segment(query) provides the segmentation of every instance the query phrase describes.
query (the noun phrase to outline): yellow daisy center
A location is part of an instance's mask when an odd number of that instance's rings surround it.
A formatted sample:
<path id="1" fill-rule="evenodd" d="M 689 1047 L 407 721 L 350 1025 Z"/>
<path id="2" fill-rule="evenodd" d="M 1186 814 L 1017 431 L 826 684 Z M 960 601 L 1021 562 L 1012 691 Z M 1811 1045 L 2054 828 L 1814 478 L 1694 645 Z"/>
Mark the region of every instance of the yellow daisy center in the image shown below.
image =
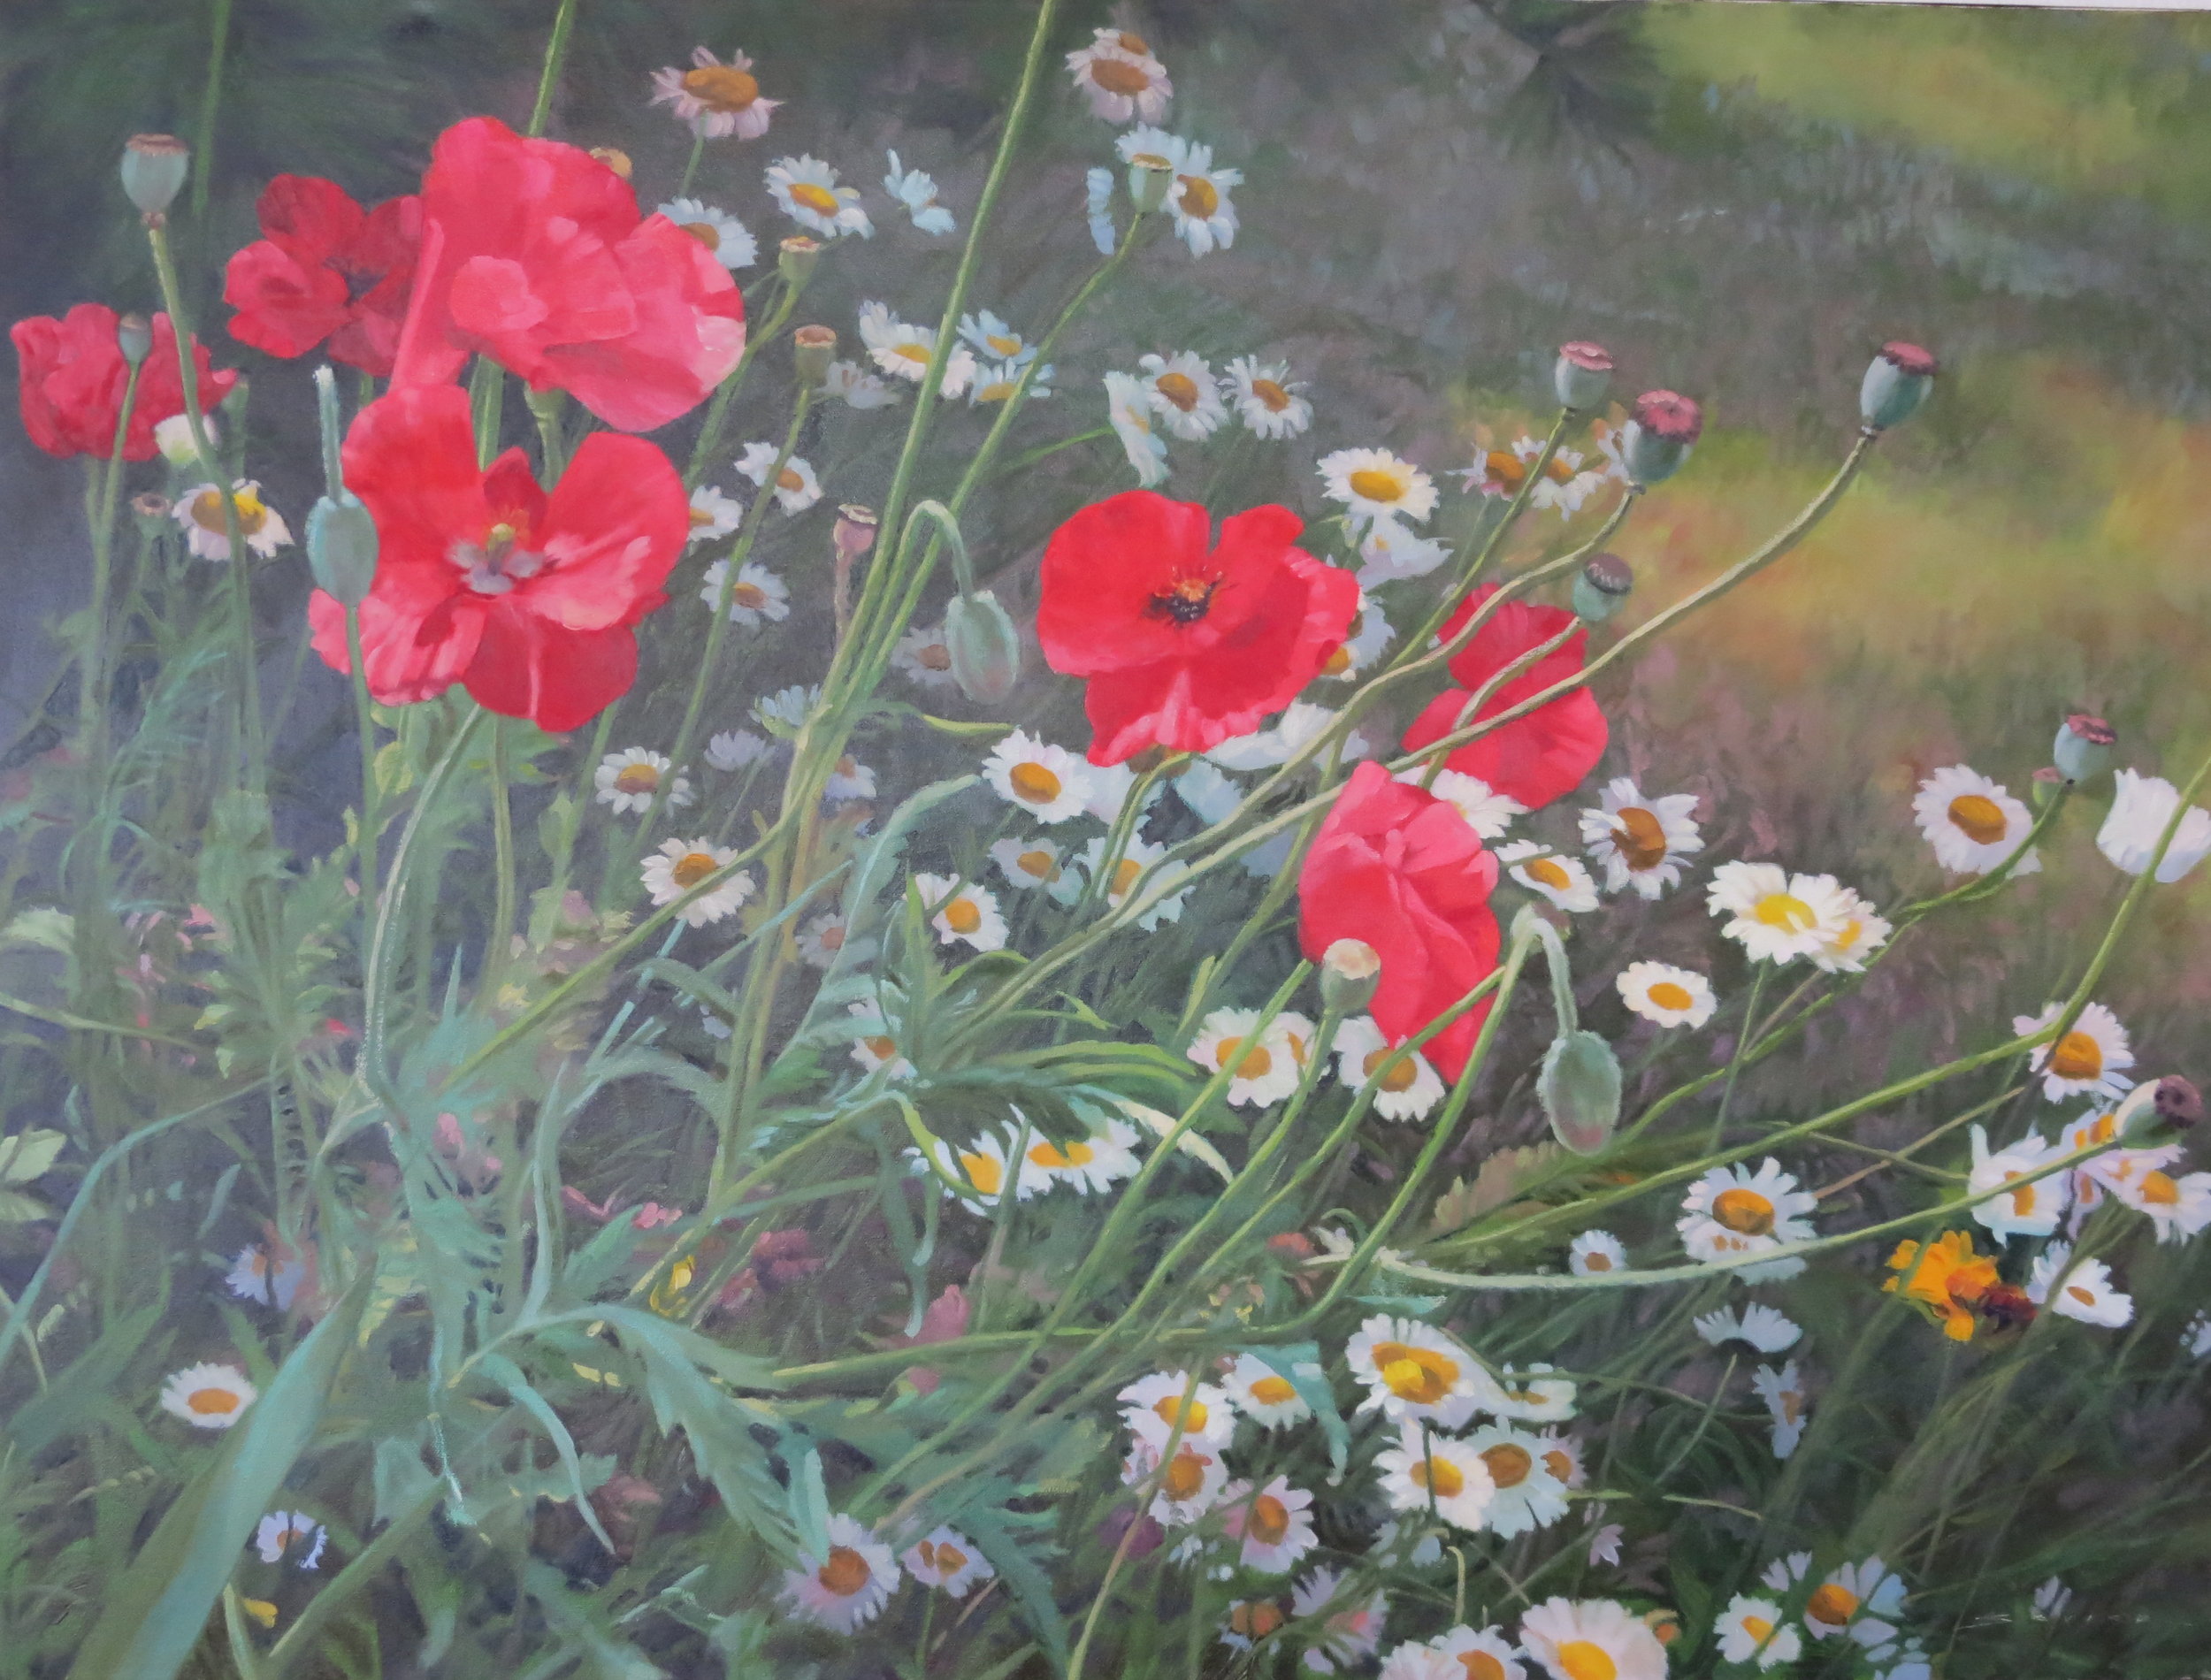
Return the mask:
<path id="1" fill-rule="evenodd" d="M 1565 868 L 1553 858 L 1537 858 L 1523 866 L 1525 874 L 1535 882 L 1557 891 L 1569 891 L 1572 885 L 1572 878 Z"/>
<path id="2" fill-rule="evenodd" d="M 1771 1234 L 1775 1224 L 1775 1210 L 1771 1202 L 1762 1193 L 1738 1186 L 1725 1190 L 1714 1198 L 1711 1207 L 1712 1217 L 1725 1228 L 1747 1235 Z"/>
<path id="3" fill-rule="evenodd" d="M 1278 414 L 1286 410 L 1291 403 L 1291 396 L 1281 383 L 1259 377 L 1250 381 L 1250 393 L 1270 412 Z"/>
<path id="4" fill-rule="evenodd" d="M 679 224 L 683 231 L 690 234 L 710 250 L 718 250 L 721 237 L 718 226 L 711 222 L 697 221 Z"/>
<path id="5" fill-rule="evenodd" d="M 1608 1271 L 1612 1269 L 1613 1263 L 1610 1256 L 1601 1251 L 1593 1250 L 1583 1256 L 1583 1265 L 1587 1271 Z"/>
<path id="6" fill-rule="evenodd" d="M 1563 1483 L 1571 1479 L 1573 1470 L 1573 1462 L 1570 1455 L 1562 1448 L 1554 1447 L 1542 1455 L 1543 1465 L 1553 1477 Z"/>
<path id="7" fill-rule="evenodd" d="M 193 522 L 203 529 L 218 535 L 226 535 L 221 493 L 211 488 L 200 493 L 192 501 L 190 512 Z M 250 538 L 259 533 L 266 523 L 269 512 L 252 490 L 236 490 L 232 494 L 241 537 Z"/>
<path id="8" fill-rule="evenodd" d="M 1339 645 L 1327 658 L 1321 668 L 1321 675 L 1331 676 L 1342 676 L 1353 668 L 1353 656 L 1348 645 Z"/>
<path id="9" fill-rule="evenodd" d="M 895 1056 L 897 1048 L 894 1039 L 885 1036 L 870 1036 L 863 1038 L 861 1042 L 865 1048 L 879 1060 L 887 1062 Z"/>
<path id="10" fill-rule="evenodd" d="M 659 769 L 648 763 L 633 762 L 624 767 L 614 778 L 614 788 L 623 794 L 635 794 L 653 791 L 658 788 L 661 780 Z"/>
<path id="11" fill-rule="evenodd" d="M 1201 394 L 1197 384 L 1188 375 L 1179 371 L 1169 371 L 1159 376 L 1154 382 L 1155 391 L 1182 413 L 1190 413 L 1197 405 Z"/>
<path id="12" fill-rule="evenodd" d="M 1674 981 L 1662 981 L 1650 985 L 1646 993 L 1649 1002 L 1660 1008 L 1670 1011 L 1683 1011 L 1692 1007 L 1694 1000 L 1688 990 Z"/>
<path id="13" fill-rule="evenodd" d="M 1289 1380 L 1276 1375 L 1270 1375 L 1260 1378 L 1251 1384 L 1249 1392 L 1252 1399 L 1264 1405 L 1275 1406 L 1286 1403 L 1296 1398 L 1296 1389 Z"/>
<path id="14" fill-rule="evenodd" d="M 2180 1191 L 2175 1180 L 2162 1171 L 2152 1170 L 2146 1174 L 2140 1185 L 2140 1194 L 2144 1202 L 2166 1206 L 2177 1206 L 2180 1200 Z"/>
<path id="15" fill-rule="evenodd" d="M 1288 1534 L 1290 1524 L 1290 1513 L 1284 1503 L 1270 1495 L 1262 1494 L 1253 1502 L 1248 1523 L 1248 1534 L 1266 1546 L 1280 1545 Z"/>
<path id="16" fill-rule="evenodd" d="M 1497 1487 L 1501 1489 L 1514 1486 L 1525 1480 L 1533 1470 L 1534 1459 L 1525 1448 L 1510 1442 L 1496 1445 L 1483 1451 L 1480 1455 Z"/>
<path id="17" fill-rule="evenodd" d="M 1203 1489 L 1205 1479 L 1205 1462 L 1195 1454 L 1185 1451 L 1179 1453 L 1167 1467 L 1162 1483 L 1162 1490 L 1170 1500 L 1180 1501 L 1190 1500 Z"/>
<path id="18" fill-rule="evenodd" d="M 1381 1089 L 1389 1093 L 1400 1093 L 1410 1088 L 1417 1080 L 1419 1068 L 1412 1057 L 1405 1057 L 1380 1081 Z M 1363 1060 L 1362 1072 L 1366 1078 L 1373 1079 L 1378 1066 L 1394 1052 L 1386 1046 L 1369 1052 Z"/>
<path id="19" fill-rule="evenodd" d="M 1204 220 L 1212 218 L 1218 210 L 1220 201 L 1219 190 L 1210 179 L 1203 176 L 1185 174 L 1176 177 L 1180 185 L 1177 199 L 1179 206 L 1184 214 L 1195 219 Z"/>
<path id="20" fill-rule="evenodd" d="M 1505 1680 L 1505 1670 L 1497 1658 L 1487 1652 L 1469 1651 L 1458 1653 L 1457 1658 L 1469 1680 Z"/>
<path id="21" fill-rule="evenodd" d="M 1015 860 L 1018 867 L 1024 873 L 1040 881 L 1050 882 L 1059 874 L 1054 854 L 1043 849 L 1020 852 Z"/>
<path id="22" fill-rule="evenodd" d="M 2050 1071 L 2062 1078 L 2070 1080 L 2095 1080 L 2100 1078 L 2103 1069 L 2102 1050 L 2095 1039 L 2085 1032 L 2077 1029 L 2068 1033 L 2060 1040 L 2051 1054 L 2048 1065 Z"/>
<path id="23" fill-rule="evenodd" d="M 1569 1680 L 1618 1680 L 1618 1668 L 1611 1654 L 1595 1642 L 1577 1639 L 1557 1646 L 1557 1665 Z"/>
<path id="24" fill-rule="evenodd" d="M 1104 91 L 1123 96 L 1132 96 L 1144 93 L 1151 87 L 1151 78 L 1143 67 L 1117 58 L 1100 57 L 1090 61 L 1087 70 L 1090 80 Z"/>
<path id="25" fill-rule="evenodd" d="M 224 1416 L 238 1410 L 241 1397 L 233 1390 L 218 1387 L 204 1387 L 192 1390 L 186 1399 L 187 1408 L 195 1414 L 201 1416 Z"/>
<path id="26" fill-rule="evenodd" d="M 803 491 L 806 487 L 806 482 L 802 475 L 790 466 L 785 466 L 777 475 L 777 486 L 781 491 L 795 493 Z"/>
<path id="27" fill-rule="evenodd" d="M 1664 861 L 1668 851 L 1663 825 L 1653 813 L 1642 807 L 1626 807 L 1615 813 L 1615 848 L 1632 871 L 1646 871 Z"/>
<path id="28" fill-rule="evenodd" d="M 1840 1625 L 1848 1623 L 1858 1609 L 1859 1600 L 1855 1595 L 1838 1583 L 1829 1582 L 1822 1585 L 1811 1596 L 1806 1606 L 1807 1617 L 1831 1625 Z"/>
<path id="29" fill-rule="evenodd" d="M 1415 1462 L 1411 1468 L 1410 1476 L 1414 1485 L 1433 1492 L 1438 1499 L 1452 1499 L 1463 1493 L 1465 1484 L 1465 1476 L 1458 1467 L 1443 1457 L 1430 1456 Z"/>
<path id="30" fill-rule="evenodd" d="M 959 1163 L 968 1180 L 979 1191 L 985 1195 L 996 1195 L 1002 1182 L 1002 1164 L 993 1157 L 977 1152 L 967 1152 L 960 1155 Z"/>
<path id="31" fill-rule="evenodd" d="M 996 354 L 1003 358 L 1009 358 L 1017 354 L 1023 347 L 1023 340 L 1017 336 L 993 334 L 985 334 L 984 343 Z"/>
<path id="32" fill-rule="evenodd" d="M 1992 799 L 1978 794 L 1966 794 L 1953 799 L 1947 808 L 1947 819 L 1973 843 L 1983 845 L 1993 844 L 2004 838 L 2008 827 L 2002 812 Z"/>
<path id="33" fill-rule="evenodd" d="M 1185 1404 L 1178 1394 L 1161 1397 L 1151 1409 L 1156 1416 L 1172 1430 L 1179 1414 L 1185 1432 L 1202 1431 L 1209 1419 L 1209 1409 L 1203 1402 L 1193 1398 Z"/>
<path id="34" fill-rule="evenodd" d="M 1817 924 L 1817 915 L 1804 901 L 1786 892 L 1767 894 L 1758 900 L 1752 912 L 1752 919 L 1759 923 L 1794 934 L 1807 932 Z"/>
<path id="35" fill-rule="evenodd" d="M 1095 1149 L 1091 1144 L 1081 1141 L 1064 1147 L 1046 1141 L 1031 1147 L 1028 1153 L 1029 1159 L 1038 1166 L 1049 1169 L 1064 1170 L 1087 1165 L 1095 1158 Z M 1193 1409 L 1198 1415 L 1192 1426 L 1202 1426 L 1204 1408 L 1194 1405 Z"/>
<path id="36" fill-rule="evenodd" d="M 1115 899 L 1126 895 L 1142 874 L 1142 866 L 1134 859 L 1123 859 L 1116 865 L 1111 891 Z"/>
<path id="37" fill-rule="evenodd" d="M 689 513 L 689 524 L 694 529 L 707 527 L 715 523 L 716 517 L 715 512 L 694 504 L 691 508 Z"/>
<path id="38" fill-rule="evenodd" d="M 1241 1037 L 1228 1037 L 1221 1040 L 1215 1050 L 1216 1068 L 1225 1068 L 1236 1062 L 1235 1078 L 1254 1080 L 1264 1078 L 1271 1072 L 1272 1059 L 1270 1053 L 1262 1046 L 1255 1046 L 1238 1058 L 1238 1052 L 1244 1042 Z"/>
<path id="39" fill-rule="evenodd" d="M 1773 1630 L 1773 1625 L 1768 1619 L 1754 1615 L 1746 1615 L 1742 1619 L 1740 1624 L 1742 1630 L 1752 1639 L 1762 1642 L 1769 1639 Z"/>
<path id="40" fill-rule="evenodd" d="M 819 215 L 833 217 L 839 213 L 842 207 L 836 195 L 830 189 L 812 182 L 792 182 L 787 190 L 794 203 Z"/>
<path id="41" fill-rule="evenodd" d="M 869 1582 L 871 1572 L 867 1560 L 855 1548 L 838 1546 L 831 1547 L 827 1559 L 816 1571 L 816 1580 L 825 1590 L 837 1596 L 848 1598 L 861 1592 Z"/>
<path id="42" fill-rule="evenodd" d="M 1348 485 L 1354 495 L 1371 502 L 1393 502 L 1402 499 L 1410 487 L 1408 481 L 1401 472 L 1392 469 L 1363 468 L 1351 471 L 1348 477 Z"/>
<path id="43" fill-rule="evenodd" d="M 1035 761 L 1023 761 L 1014 765 L 1008 773 L 1008 783 L 1016 796 L 1026 802 L 1039 806 L 1049 804 L 1060 797 L 1063 785 L 1060 777 L 1047 766 Z"/>
<path id="44" fill-rule="evenodd" d="M 710 853 L 693 850 L 675 860 L 670 869 L 670 879 L 678 889 L 688 890 L 715 874 L 721 867 L 717 859 Z"/>
<path id="45" fill-rule="evenodd" d="M 1378 1372 L 1393 1394 L 1413 1404 L 1432 1405 L 1441 1401 L 1458 1380 L 1461 1371 L 1457 1362 L 1438 1350 L 1386 1341 L 1374 1347 L 1372 1355 Z"/>
<path id="46" fill-rule="evenodd" d="M 707 108 L 720 113 L 732 113 L 744 111 L 760 96 L 757 80 L 748 73 L 731 66 L 710 65 L 694 68 L 685 73 L 681 81 L 684 91 Z"/>
<path id="47" fill-rule="evenodd" d="M 979 907 L 972 899 L 963 897 L 954 899 L 945 906 L 941 913 L 945 924 L 953 933 L 965 935 L 975 933 L 982 926 L 982 914 Z"/>
<path id="48" fill-rule="evenodd" d="M 917 340 L 906 340 L 889 347 L 892 355 L 925 368 L 930 363 L 932 355 L 931 347 Z"/>

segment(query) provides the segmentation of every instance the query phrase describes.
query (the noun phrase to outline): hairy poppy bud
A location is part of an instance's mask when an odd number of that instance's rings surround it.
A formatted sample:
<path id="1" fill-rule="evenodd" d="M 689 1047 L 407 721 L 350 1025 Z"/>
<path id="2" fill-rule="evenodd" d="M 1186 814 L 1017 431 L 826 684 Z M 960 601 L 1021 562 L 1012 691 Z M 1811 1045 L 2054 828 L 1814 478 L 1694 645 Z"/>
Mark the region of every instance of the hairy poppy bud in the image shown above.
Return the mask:
<path id="1" fill-rule="evenodd" d="M 944 633 L 952 676 L 966 697 L 979 703 L 994 705 L 1009 695 L 1021 673 L 1020 636 L 1009 615 L 990 591 L 978 591 L 971 596 L 956 596 L 947 606 Z"/>
<path id="2" fill-rule="evenodd" d="M 1554 371 L 1554 387 L 1561 407 L 1575 410 L 1589 410 L 1603 403 L 1609 391 L 1614 363 L 1610 353 L 1597 344 L 1577 340 L 1560 346 Z"/>
<path id="3" fill-rule="evenodd" d="M 822 325 L 806 325 L 797 329 L 793 336 L 793 355 L 797 375 L 802 385 L 819 389 L 826 381 L 830 367 L 835 356 L 838 337 L 834 330 Z"/>
<path id="4" fill-rule="evenodd" d="M 185 142 L 172 135 L 143 134 L 132 136 L 126 142 L 120 166 L 122 183 L 134 205 L 148 216 L 161 214 L 169 207 L 183 186 L 189 170 L 190 152 Z"/>
<path id="5" fill-rule="evenodd" d="M 1137 213 L 1156 212 L 1164 204 L 1174 179 L 1173 165 L 1167 158 L 1155 154 L 1139 153 L 1129 159 L 1127 180 L 1131 202 Z"/>
<path id="6" fill-rule="evenodd" d="M 1599 624 L 1611 617 L 1632 592 L 1634 580 L 1632 569 L 1625 561 L 1610 554 L 1598 554 L 1586 562 L 1574 584 L 1572 600 L 1574 612 L 1586 623 Z"/>
<path id="7" fill-rule="evenodd" d="M 150 353 L 152 342 L 150 324 L 144 315 L 134 312 L 122 316 L 118 324 L 118 345 L 127 366 L 134 370 L 142 366 Z"/>
<path id="8" fill-rule="evenodd" d="M 804 236 L 793 236 L 781 241 L 778 257 L 778 274 L 787 286 L 802 285 L 813 273 L 822 248 L 820 242 Z"/>
<path id="9" fill-rule="evenodd" d="M 379 550 L 378 533 L 372 518 L 362 502 L 348 492 L 334 499 L 326 493 L 314 503 L 307 521 L 306 545 L 310 570 L 318 587 L 347 607 L 357 606 L 370 592 L 375 579 Z"/>
<path id="10" fill-rule="evenodd" d="M 1900 340 L 1885 344 L 1867 369 L 1862 383 L 1860 399 L 1863 422 L 1869 431 L 1878 431 L 1901 424 L 1917 411 L 1932 390 L 1938 365 L 1933 355 L 1917 346 Z"/>
<path id="11" fill-rule="evenodd" d="M 2056 735 L 2053 752 L 2055 767 L 2068 782 L 2086 782 L 2109 770 L 2114 760 L 2116 733 L 2104 719 L 2085 714 L 2068 714 Z"/>
<path id="12" fill-rule="evenodd" d="M 1702 412 L 1697 402 L 1671 391 L 1655 390 L 1640 395 L 1620 439 L 1623 463 L 1632 482 L 1644 487 L 1662 481 L 1678 471 L 1702 433 Z"/>
<path id="13" fill-rule="evenodd" d="M 1332 942 L 1323 953 L 1320 967 L 1320 988 L 1324 1004 L 1330 1010 L 1349 1015 L 1364 1010 L 1371 1001 L 1378 987 L 1381 964 L 1380 955 L 1369 943 L 1347 936 Z"/>
<path id="14" fill-rule="evenodd" d="M 1559 1142 L 1573 1152 L 1588 1156 L 1600 1150 L 1613 1134 L 1621 1110 L 1622 1071 L 1610 1044 L 1597 1034 L 1579 1028 L 1556 1037 L 1543 1058 L 1536 1086 L 1538 1099 Z"/>

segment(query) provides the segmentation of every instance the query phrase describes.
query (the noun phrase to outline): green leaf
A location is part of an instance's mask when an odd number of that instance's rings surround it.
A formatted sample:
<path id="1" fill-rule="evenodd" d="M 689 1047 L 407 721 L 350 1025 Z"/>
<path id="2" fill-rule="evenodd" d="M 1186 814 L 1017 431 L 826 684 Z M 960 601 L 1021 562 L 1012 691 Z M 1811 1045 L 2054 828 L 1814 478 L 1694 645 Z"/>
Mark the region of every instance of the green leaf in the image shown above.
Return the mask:
<path id="1" fill-rule="evenodd" d="M 589 1496 L 590 1493 L 572 1437 L 553 1406 L 532 1387 L 523 1370 L 501 1355 L 488 1352 L 478 1358 L 478 1366 L 489 1378 L 498 1383 L 533 1419 L 553 1444 L 570 1483 L 569 1493 L 584 1523 L 611 1555 L 617 1548 L 604 1530 Z"/>
<path id="2" fill-rule="evenodd" d="M 602 1624 L 602 1612 L 592 1600 L 570 1589 L 561 1573 L 541 1562 L 532 1561 L 524 1568 L 523 1579 L 526 1592 L 545 1609 L 547 1619 L 568 1648 L 585 1656 L 585 1672 L 600 1676 L 600 1680 L 665 1680 L 666 1671 L 652 1662 L 644 1654 L 616 1638 Z"/>
<path id="3" fill-rule="evenodd" d="M 830 1512 L 823 1469 L 819 1450 L 809 1446 L 794 1467 L 789 1489 L 789 1507 L 794 1527 L 801 1545 L 815 1559 L 827 1559 L 830 1547 L 829 1527 Z"/>
<path id="4" fill-rule="evenodd" d="M 0 1190 L 0 1226 L 26 1224 L 52 1218 L 52 1210 L 34 1197 L 12 1191 Z"/>
<path id="5" fill-rule="evenodd" d="M 17 1185 L 39 1178 L 49 1171 L 67 1141 L 66 1134 L 57 1130 L 31 1128 L 0 1140 L 0 1182 Z"/>

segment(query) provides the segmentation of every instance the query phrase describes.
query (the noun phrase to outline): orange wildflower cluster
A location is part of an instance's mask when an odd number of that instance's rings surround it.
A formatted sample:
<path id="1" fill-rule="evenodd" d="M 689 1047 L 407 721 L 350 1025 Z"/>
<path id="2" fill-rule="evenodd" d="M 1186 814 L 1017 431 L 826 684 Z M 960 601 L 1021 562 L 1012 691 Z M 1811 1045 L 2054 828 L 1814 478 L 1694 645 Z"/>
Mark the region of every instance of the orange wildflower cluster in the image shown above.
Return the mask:
<path id="1" fill-rule="evenodd" d="M 1971 1340 L 1977 1325 L 1976 1309 L 2000 1284 L 1994 1258 L 1976 1254 L 1970 1233 L 1950 1230 L 1924 1248 L 1912 1240 L 1901 1241 L 1886 1264 L 1901 1275 L 1884 1284 L 1885 1292 L 1896 1293 L 1901 1285 L 1906 1298 L 1926 1308 L 1933 1322 L 1940 1323 L 1947 1336 L 1960 1342 Z"/>

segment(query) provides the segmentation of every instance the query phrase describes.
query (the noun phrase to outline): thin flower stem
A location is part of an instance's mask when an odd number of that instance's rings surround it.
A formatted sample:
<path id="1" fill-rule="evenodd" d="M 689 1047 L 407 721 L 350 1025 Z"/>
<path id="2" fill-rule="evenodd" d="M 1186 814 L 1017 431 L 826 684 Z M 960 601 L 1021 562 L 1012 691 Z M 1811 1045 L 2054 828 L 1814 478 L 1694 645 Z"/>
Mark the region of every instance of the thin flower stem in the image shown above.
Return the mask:
<path id="1" fill-rule="evenodd" d="M 216 118 L 220 106 L 233 0 L 212 0 L 210 53 L 193 148 L 193 177 L 190 203 L 195 233 L 203 237 L 215 140 Z"/>
<path id="2" fill-rule="evenodd" d="M 1745 1049 L 1756 1038 L 1757 1010 L 1772 964 L 1762 961 L 1754 964 L 1751 985 L 1745 1004 L 1742 1023 L 1730 1058 L 1722 1094 L 1705 1148 L 1708 1153 L 1717 1151 L 1722 1145 L 1732 1101 L 1743 1063 Z"/>
<path id="3" fill-rule="evenodd" d="M 112 542 L 123 458 L 143 363 L 129 370 L 119 410 L 114 440 L 103 473 L 98 462 L 88 462 L 88 517 L 93 560 L 92 598 L 82 658 L 83 712 L 88 767 L 88 798 L 95 813 L 104 806 L 109 752 L 109 685 L 106 660 L 112 574 Z M 101 824 L 92 836 L 93 877 L 96 882 L 104 875 L 106 846 Z"/>
<path id="4" fill-rule="evenodd" d="M 1718 1409 L 1740 1357 L 1732 1353 L 1709 1401 L 1702 1409 L 1687 1439 L 1652 1479 L 1654 1485 L 1665 1485 L 1702 1439 Z"/>
<path id="5" fill-rule="evenodd" d="M 367 683 L 358 603 L 345 607 L 347 643 L 361 767 L 362 799 L 356 849 L 363 919 L 362 953 L 364 962 L 375 923 L 381 887 L 379 863 L 379 845 L 382 819 L 377 775 L 377 746 L 372 700 Z"/>
<path id="6" fill-rule="evenodd" d="M 494 905 L 482 969 L 484 990 L 493 992 L 507 962 L 516 899 L 516 863 L 506 749 L 507 719 L 494 714 L 492 718 L 488 775 L 494 848 Z"/>
<path id="7" fill-rule="evenodd" d="M 1135 1510 L 1117 1546 L 1087 1615 L 1080 1636 L 1068 1661 L 1067 1680 L 1081 1680 L 1098 1623 L 1136 1534 L 1153 1499 L 1158 1495 L 1175 1457 L 1184 1431 L 1185 1422 L 1197 1386 L 1199 1372 L 1194 1370 L 1190 1374 L 1172 1425 L 1159 1454 L 1157 1469 L 1138 1487 Z"/>
<path id="8" fill-rule="evenodd" d="M 680 199 L 689 194 L 702 157 L 706 137 L 704 131 L 693 123 L 693 140 L 686 163 L 673 197 Z"/>
<path id="9" fill-rule="evenodd" d="M 531 139 L 541 136 L 547 126 L 553 98 L 573 28 L 578 0 L 561 0 L 543 59 L 540 78 L 526 133 Z"/>

